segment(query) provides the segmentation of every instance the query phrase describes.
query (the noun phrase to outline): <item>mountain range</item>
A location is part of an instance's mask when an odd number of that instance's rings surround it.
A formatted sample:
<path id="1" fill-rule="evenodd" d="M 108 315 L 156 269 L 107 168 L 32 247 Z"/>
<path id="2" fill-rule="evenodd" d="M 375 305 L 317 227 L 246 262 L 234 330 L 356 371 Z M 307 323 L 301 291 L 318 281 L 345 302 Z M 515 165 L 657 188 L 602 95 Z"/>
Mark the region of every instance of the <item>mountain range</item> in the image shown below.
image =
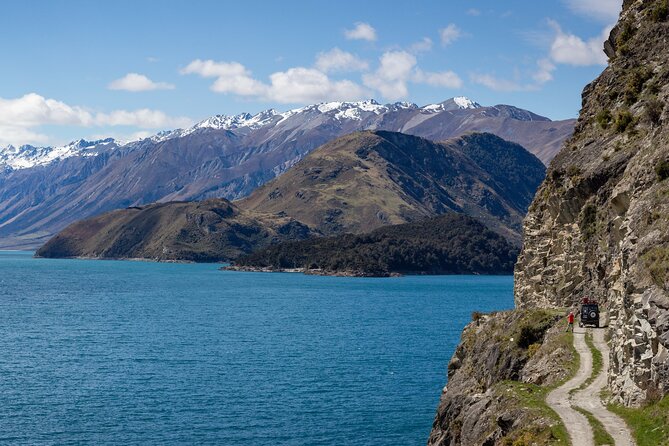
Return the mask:
<path id="1" fill-rule="evenodd" d="M 419 222 L 444 214 L 464 214 L 474 218 L 459 223 L 472 229 L 468 233 L 480 233 L 481 222 L 512 247 L 520 245 L 522 219 L 536 189 L 546 174 L 544 165 L 521 146 L 490 134 L 470 134 L 440 143 L 401 133 L 382 131 L 360 131 L 338 138 L 313 151 L 286 172 L 255 191 L 247 198 L 231 203 L 224 199 L 211 199 L 200 202 L 167 202 L 113 211 L 71 224 L 39 249 L 36 255 L 46 257 L 132 258 L 209 261 L 234 260 L 240 255 L 287 240 L 299 240 L 314 236 L 367 232 L 385 226 Z"/>
<path id="2" fill-rule="evenodd" d="M 380 104 L 374 101 L 322 103 L 284 112 L 269 110 L 253 115 L 213 116 L 189 128 L 159 133 L 149 138 L 124 144 L 110 139 L 89 142 L 81 140 L 61 147 L 43 148 L 29 146 L 0 148 L 0 248 L 34 248 L 72 222 L 111 210 L 150 203 L 215 198 L 239 199 L 248 195 L 259 186 L 283 173 L 317 147 L 338 137 L 360 130 L 389 130 L 420 136 L 433 140 L 442 140 L 474 131 L 486 131 L 522 145 L 535 154 L 546 164 L 573 130 L 574 120 L 553 121 L 524 110 L 505 105 L 483 107 L 471 100 L 460 97 L 422 107 L 410 103 Z"/>

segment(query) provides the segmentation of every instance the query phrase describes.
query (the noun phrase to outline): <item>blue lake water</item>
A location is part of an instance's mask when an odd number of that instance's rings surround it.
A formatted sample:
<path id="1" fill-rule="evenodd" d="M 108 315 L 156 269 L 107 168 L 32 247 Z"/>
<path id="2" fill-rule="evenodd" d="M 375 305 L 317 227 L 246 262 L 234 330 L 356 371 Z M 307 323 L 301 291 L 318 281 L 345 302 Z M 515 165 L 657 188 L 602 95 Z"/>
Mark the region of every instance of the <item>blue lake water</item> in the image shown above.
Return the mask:
<path id="1" fill-rule="evenodd" d="M 361 445 L 425 445 L 445 379 L 447 363 L 473 310 L 488 311 L 512 308 L 513 277 L 453 276 L 374 279 L 320 277 L 289 274 L 220 272 L 217 265 L 33 259 L 29 253 L 0 252 L 0 442 L 15 444 L 84 444 Z"/>

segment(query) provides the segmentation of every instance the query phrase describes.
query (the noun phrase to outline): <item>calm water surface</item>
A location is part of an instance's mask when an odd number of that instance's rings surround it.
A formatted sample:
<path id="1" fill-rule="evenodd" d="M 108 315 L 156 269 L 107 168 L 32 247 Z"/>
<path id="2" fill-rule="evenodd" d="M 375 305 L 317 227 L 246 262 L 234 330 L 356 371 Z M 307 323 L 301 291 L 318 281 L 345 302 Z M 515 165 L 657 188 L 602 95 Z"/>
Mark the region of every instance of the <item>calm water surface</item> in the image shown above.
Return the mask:
<path id="1" fill-rule="evenodd" d="M 341 445 L 425 445 L 445 377 L 446 365 L 473 310 L 487 311 L 512 308 L 512 277 L 445 276 L 380 279 L 337 278 L 282 274 L 220 272 L 216 265 L 33 259 L 29 253 L 0 252 L 0 442 L 15 444 L 102 444 Z"/>

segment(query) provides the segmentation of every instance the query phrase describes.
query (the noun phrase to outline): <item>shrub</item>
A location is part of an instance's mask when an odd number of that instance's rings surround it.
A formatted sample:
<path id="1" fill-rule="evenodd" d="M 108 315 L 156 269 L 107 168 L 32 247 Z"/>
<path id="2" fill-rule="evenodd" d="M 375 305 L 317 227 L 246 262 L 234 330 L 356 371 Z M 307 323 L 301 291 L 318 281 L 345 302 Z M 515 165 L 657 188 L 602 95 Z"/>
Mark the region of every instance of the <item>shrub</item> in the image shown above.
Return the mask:
<path id="1" fill-rule="evenodd" d="M 641 258 L 645 267 L 655 284 L 661 287 L 666 287 L 669 276 L 669 249 L 665 246 L 656 246 L 641 256 Z"/>
<path id="2" fill-rule="evenodd" d="M 596 121 L 600 126 L 603 129 L 607 129 L 609 126 L 611 122 L 612 118 L 611 112 L 607 109 L 603 110 L 601 110 L 596 116 Z"/>
<path id="3" fill-rule="evenodd" d="M 652 71 L 646 68 L 635 68 L 629 75 L 625 86 L 624 97 L 627 105 L 631 105 L 635 103 L 639 95 L 643 90 L 644 85 L 652 76 Z"/>
<path id="4" fill-rule="evenodd" d="M 627 42 L 631 39 L 634 34 L 634 28 L 631 22 L 628 20 L 622 24 L 619 32 L 616 38 L 616 45 L 619 49 Z"/>
<path id="5" fill-rule="evenodd" d="M 659 181 L 663 181 L 668 178 L 669 178 L 669 160 L 665 160 L 661 161 L 656 165 L 655 170 L 657 177 Z"/>
<path id="6" fill-rule="evenodd" d="M 634 118 L 632 114 L 626 110 L 618 112 L 614 120 L 614 128 L 618 133 L 622 133 L 632 126 L 634 122 Z"/>
<path id="7" fill-rule="evenodd" d="M 650 124 L 654 125 L 659 123 L 661 118 L 664 106 L 663 102 L 656 98 L 652 98 L 647 101 L 645 106 L 644 113 L 644 117 Z"/>
<path id="8" fill-rule="evenodd" d="M 596 206 L 592 204 L 588 204 L 583 208 L 580 223 L 580 228 L 584 238 L 587 240 L 594 235 L 596 228 L 596 224 L 597 210 Z"/>
<path id="9" fill-rule="evenodd" d="M 667 0 L 666 0 L 659 3 L 652 9 L 650 14 L 651 18 L 654 22 L 662 22 L 666 20 L 669 14 L 669 6 Z"/>

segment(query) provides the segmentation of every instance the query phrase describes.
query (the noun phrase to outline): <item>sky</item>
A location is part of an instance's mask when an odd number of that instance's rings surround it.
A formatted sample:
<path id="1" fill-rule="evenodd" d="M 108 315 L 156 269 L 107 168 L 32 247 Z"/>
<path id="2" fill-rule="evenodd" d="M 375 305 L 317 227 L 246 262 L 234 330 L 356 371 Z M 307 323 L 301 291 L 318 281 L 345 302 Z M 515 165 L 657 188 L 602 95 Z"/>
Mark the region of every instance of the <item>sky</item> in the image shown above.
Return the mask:
<path id="1" fill-rule="evenodd" d="M 79 138 L 96 139 L 107 137 L 129 140 L 154 134 L 158 131 L 186 127 L 215 114 L 255 113 L 270 108 L 283 111 L 318 102 L 374 99 L 382 103 L 406 101 L 422 105 L 439 102 L 455 96 L 466 96 L 484 105 L 511 104 L 553 119 L 577 118 L 583 87 L 597 76 L 607 64 L 601 46 L 618 16 L 622 0 L 422 0 L 412 2 L 391 0 L 297 0 L 215 1 L 193 0 L 134 1 L 23 0 L 4 3 L 0 17 L 0 148 L 9 144 L 59 145 Z"/>

